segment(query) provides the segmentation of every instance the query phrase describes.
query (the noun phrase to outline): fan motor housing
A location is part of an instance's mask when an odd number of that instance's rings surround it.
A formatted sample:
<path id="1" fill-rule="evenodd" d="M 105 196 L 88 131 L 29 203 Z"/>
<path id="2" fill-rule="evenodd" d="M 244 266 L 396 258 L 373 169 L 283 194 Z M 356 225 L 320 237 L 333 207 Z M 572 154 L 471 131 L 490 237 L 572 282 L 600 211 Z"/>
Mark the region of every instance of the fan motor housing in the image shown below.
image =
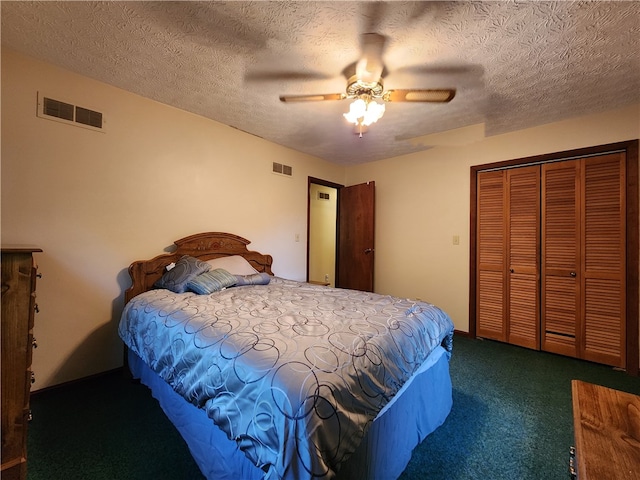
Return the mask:
<path id="1" fill-rule="evenodd" d="M 355 75 L 349 78 L 346 92 L 349 97 L 358 97 L 363 95 L 367 95 L 373 97 L 381 97 L 384 89 L 382 79 L 372 83 L 366 83 L 361 81 Z"/>

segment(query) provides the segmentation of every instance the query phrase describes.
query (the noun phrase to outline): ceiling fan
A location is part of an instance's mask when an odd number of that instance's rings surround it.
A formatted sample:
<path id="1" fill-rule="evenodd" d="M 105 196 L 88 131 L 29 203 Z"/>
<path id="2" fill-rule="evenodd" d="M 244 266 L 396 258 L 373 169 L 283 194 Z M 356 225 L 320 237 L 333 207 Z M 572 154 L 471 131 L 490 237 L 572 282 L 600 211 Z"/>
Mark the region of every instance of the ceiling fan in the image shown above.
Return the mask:
<path id="1" fill-rule="evenodd" d="M 387 102 L 448 103 L 454 98 L 456 90 L 451 88 L 445 89 L 401 89 L 385 90 L 383 80 L 385 69 L 382 58 L 385 41 L 385 37 L 376 33 L 367 33 L 362 35 L 362 56 L 355 65 L 355 74 L 352 68 L 347 67 L 343 72 L 348 79 L 345 93 L 316 94 L 304 95 L 283 95 L 279 97 L 281 101 L 286 103 L 354 99 L 349 112 L 343 115 L 347 120 L 360 128 L 360 137 L 364 128 L 377 121 L 384 113 L 385 107 L 384 103 L 377 103 L 377 99 Z"/>

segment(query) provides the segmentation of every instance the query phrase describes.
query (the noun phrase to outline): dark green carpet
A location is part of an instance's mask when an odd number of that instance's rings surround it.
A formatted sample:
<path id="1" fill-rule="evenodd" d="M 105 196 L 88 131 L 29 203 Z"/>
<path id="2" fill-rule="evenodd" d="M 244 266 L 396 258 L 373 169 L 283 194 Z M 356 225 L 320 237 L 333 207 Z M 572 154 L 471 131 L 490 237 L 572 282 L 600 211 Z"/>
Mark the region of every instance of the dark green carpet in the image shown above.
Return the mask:
<path id="1" fill-rule="evenodd" d="M 435 480 L 568 479 L 568 451 L 573 441 L 570 379 L 579 379 L 640 395 L 640 380 L 607 367 L 494 342 L 456 337 L 451 367 L 454 407 L 445 424 L 425 440 L 414 452 L 411 462 L 402 476 L 401 480 L 428 479 Z M 28 480 L 149 480 L 202 479 L 201 475 L 180 436 L 166 418 L 146 387 L 132 383 L 119 373 L 112 373 L 69 386 L 40 393 L 32 397 L 33 420 L 29 427 L 28 450 Z"/>

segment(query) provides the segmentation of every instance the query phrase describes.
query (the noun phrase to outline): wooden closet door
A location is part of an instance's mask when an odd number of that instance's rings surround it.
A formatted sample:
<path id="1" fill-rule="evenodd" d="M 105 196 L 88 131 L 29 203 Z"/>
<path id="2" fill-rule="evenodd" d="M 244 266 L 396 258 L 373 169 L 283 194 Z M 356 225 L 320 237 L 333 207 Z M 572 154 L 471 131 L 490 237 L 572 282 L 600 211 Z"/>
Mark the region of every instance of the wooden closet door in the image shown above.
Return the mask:
<path id="1" fill-rule="evenodd" d="M 539 268 L 540 178 L 540 166 L 532 166 L 508 170 L 506 176 L 508 189 L 507 202 L 507 251 L 508 265 L 506 295 L 507 299 L 507 343 L 540 350 L 539 282 Z"/>
<path id="2" fill-rule="evenodd" d="M 505 253 L 506 249 L 505 236 L 505 197 L 506 193 L 505 184 L 506 171 L 492 171 L 490 172 L 479 172 L 477 178 L 477 269 L 476 286 L 477 290 L 476 301 L 476 334 L 481 337 L 502 341 L 506 341 L 507 335 L 506 323 L 505 280 Z"/>
<path id="3" fill-rule="evenodd" d="M 625 266 L 626 262 L 625 253 L 625 153 L 614 153 L 584 160 L 582 171 L 583 195 L 581 206 L 583 213 L 583 229 L 581 233 L 584 245 L 581 285 L 584 296 L 584 314 L 580 335 L 580 358 L 619 367 L 624 367 L 626 357 Z"/>
<path id="4" fill-rule="evenodd" d="M 580 163 L 576 160 L 546 164 L 542 166 L 542 265 L 541 320 L 542 331 L 541 348 L 546 351 L 576 357 L 581 333 L 578 328 L 578 322 L 582 315 L 582 305 L 580 285 L 582 278 L 580 271 L 581 258 L 580 201 Z"/>

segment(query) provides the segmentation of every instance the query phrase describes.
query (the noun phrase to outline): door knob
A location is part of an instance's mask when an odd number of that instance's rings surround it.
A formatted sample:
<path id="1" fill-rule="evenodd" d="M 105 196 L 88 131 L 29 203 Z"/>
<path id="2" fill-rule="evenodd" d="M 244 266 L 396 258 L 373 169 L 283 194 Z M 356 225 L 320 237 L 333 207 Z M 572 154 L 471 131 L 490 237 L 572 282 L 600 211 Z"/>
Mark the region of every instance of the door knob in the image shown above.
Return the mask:
<path id="1" fill-rule="evenodd" d="M 373 252 L 373 249 L 369 248 L 368 248 L 363 251 L 365 252 L 363 253 L 368 254 Z"/>

